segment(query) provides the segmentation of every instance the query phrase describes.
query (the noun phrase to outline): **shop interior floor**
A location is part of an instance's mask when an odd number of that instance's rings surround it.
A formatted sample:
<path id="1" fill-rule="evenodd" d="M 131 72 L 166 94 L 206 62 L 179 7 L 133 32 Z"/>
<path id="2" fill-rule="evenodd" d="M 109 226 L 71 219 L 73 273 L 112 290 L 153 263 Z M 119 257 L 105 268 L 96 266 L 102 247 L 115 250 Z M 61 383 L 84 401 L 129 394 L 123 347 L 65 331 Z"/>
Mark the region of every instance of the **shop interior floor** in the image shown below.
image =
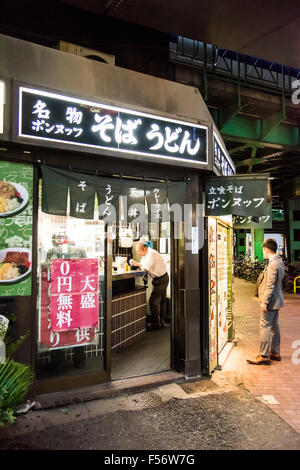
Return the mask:
<path id="1" fill-rule="evenodd" d="M 165 328 L 149 332 L 134 344 L 121 352 L 115 353 L 112 354 L 112 379 L 115 380 L 125 378 L 138 376 L 166 371 L 170 369 L 170 327 L 166 326 Z"/>

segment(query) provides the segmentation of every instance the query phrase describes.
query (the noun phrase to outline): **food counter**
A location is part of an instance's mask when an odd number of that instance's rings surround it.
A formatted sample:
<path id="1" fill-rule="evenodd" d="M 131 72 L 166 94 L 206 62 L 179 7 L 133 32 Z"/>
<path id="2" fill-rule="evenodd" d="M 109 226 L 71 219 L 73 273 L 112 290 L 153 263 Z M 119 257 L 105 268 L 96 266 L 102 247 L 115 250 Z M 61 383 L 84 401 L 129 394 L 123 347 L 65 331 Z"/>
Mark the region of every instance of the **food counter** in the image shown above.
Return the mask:
<path id="1" fill-rule="evenodd" d="M 146 333 L 146 288 L 142 280 L 147 271 L 135 270 L 121 272 L 119 271 L 112 273 L 112 335 L 111 340 L 113 352 L 121 351 L 136 341 Z"/>

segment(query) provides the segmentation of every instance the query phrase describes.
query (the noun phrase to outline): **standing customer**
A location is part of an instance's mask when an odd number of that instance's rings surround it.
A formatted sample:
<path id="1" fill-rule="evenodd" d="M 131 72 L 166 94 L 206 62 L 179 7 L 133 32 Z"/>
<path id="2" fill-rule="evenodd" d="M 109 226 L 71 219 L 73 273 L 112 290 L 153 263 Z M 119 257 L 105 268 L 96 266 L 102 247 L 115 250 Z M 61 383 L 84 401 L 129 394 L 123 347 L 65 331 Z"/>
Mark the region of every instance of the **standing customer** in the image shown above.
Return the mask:
<path id="1" fill-rule="evenodd" d="M 263 250 L 264 258 L 268 258 L 269 262 L 258 282 L 258 295 L 261 302 L 260 308 L 261 308 L 260 332 L 261 340 L 259 355 L 253 359 L 247 359 L 247 363 L 258 365 L 264 364 L 267 365 L 271 363 L 270 360 L 281 361 L 280 350 L 280 330 L 278 321 L 279 311 L 284 305 L 284 300 L 282 290 L 282 282 L 284 275 L 284 264 L 280 256 L 276 254 L 277 250 L 277 244 L 275 240 L 271 239 L 266 239 L 263 244 Z"/>
<path id="2" fill-rule="evenodd" d="M 130 260 L 130 264 L 148 272 L 149 276 L 153 278 L 152 282 L 153 288 L 149 301 L 151 313 L 151 320 L 152 324 L 151 329 L 154 330 L 159 329 L 164 327 L 164 319 L 166 311 L 166 291 L 169 281 L 166 264 L 161 254 L 148 246 L 145 242 L 138 242 L 136 248 L 138 255 L 143 256 L 140 263 L 134 260 Z"/>

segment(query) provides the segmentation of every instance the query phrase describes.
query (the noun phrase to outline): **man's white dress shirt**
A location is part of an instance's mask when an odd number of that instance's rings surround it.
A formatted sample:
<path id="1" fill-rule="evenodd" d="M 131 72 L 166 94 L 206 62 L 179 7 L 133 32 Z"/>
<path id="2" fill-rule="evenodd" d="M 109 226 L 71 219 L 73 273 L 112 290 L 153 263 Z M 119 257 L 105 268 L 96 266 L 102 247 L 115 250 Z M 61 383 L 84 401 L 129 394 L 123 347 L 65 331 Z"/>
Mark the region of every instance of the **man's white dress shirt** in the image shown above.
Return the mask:
<path id="1" fill-rule="evenodd" d="M 143 270 L 147 270 L 150 276 L 154 278 L 163 276 L 167 271 L 167 267 L 165 262 L 161 254 L 155 250 L 149 247 L 148 246 L 148 250 L 145 256 L 143 257 L 142 258 L 140 262 L 142 271 Z"/>

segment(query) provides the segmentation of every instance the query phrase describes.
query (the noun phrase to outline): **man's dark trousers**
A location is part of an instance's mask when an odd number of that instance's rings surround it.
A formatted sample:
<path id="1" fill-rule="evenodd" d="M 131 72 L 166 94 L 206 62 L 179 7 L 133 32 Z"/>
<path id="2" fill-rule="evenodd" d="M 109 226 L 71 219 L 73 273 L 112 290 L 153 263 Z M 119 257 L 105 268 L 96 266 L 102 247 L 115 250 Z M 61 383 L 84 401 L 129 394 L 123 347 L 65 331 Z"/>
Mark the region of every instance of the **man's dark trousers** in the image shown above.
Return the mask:
<path id="1" fill-rule="evenodd" d="M 166 274 L 160 277 L 153 278 L 152 282 L 153 288 L 149 301 L 151 313 L 151 318 L 152 326 L 158 328 L 164 326 L 164 319 L 166 312 L 166 291 L 169 281 L 169 277 L 167 272 Z"/>
<path id="2" fill-rule="evenodd" d="M 278 321 L 279 309 L 271 310 L 261 313 L 260 326 L 260 336 L 261 340 L 260 347 L 260 355 L 268 357 L 270 353 L 275 354 L 280 354 L 280 329 Z"/>

